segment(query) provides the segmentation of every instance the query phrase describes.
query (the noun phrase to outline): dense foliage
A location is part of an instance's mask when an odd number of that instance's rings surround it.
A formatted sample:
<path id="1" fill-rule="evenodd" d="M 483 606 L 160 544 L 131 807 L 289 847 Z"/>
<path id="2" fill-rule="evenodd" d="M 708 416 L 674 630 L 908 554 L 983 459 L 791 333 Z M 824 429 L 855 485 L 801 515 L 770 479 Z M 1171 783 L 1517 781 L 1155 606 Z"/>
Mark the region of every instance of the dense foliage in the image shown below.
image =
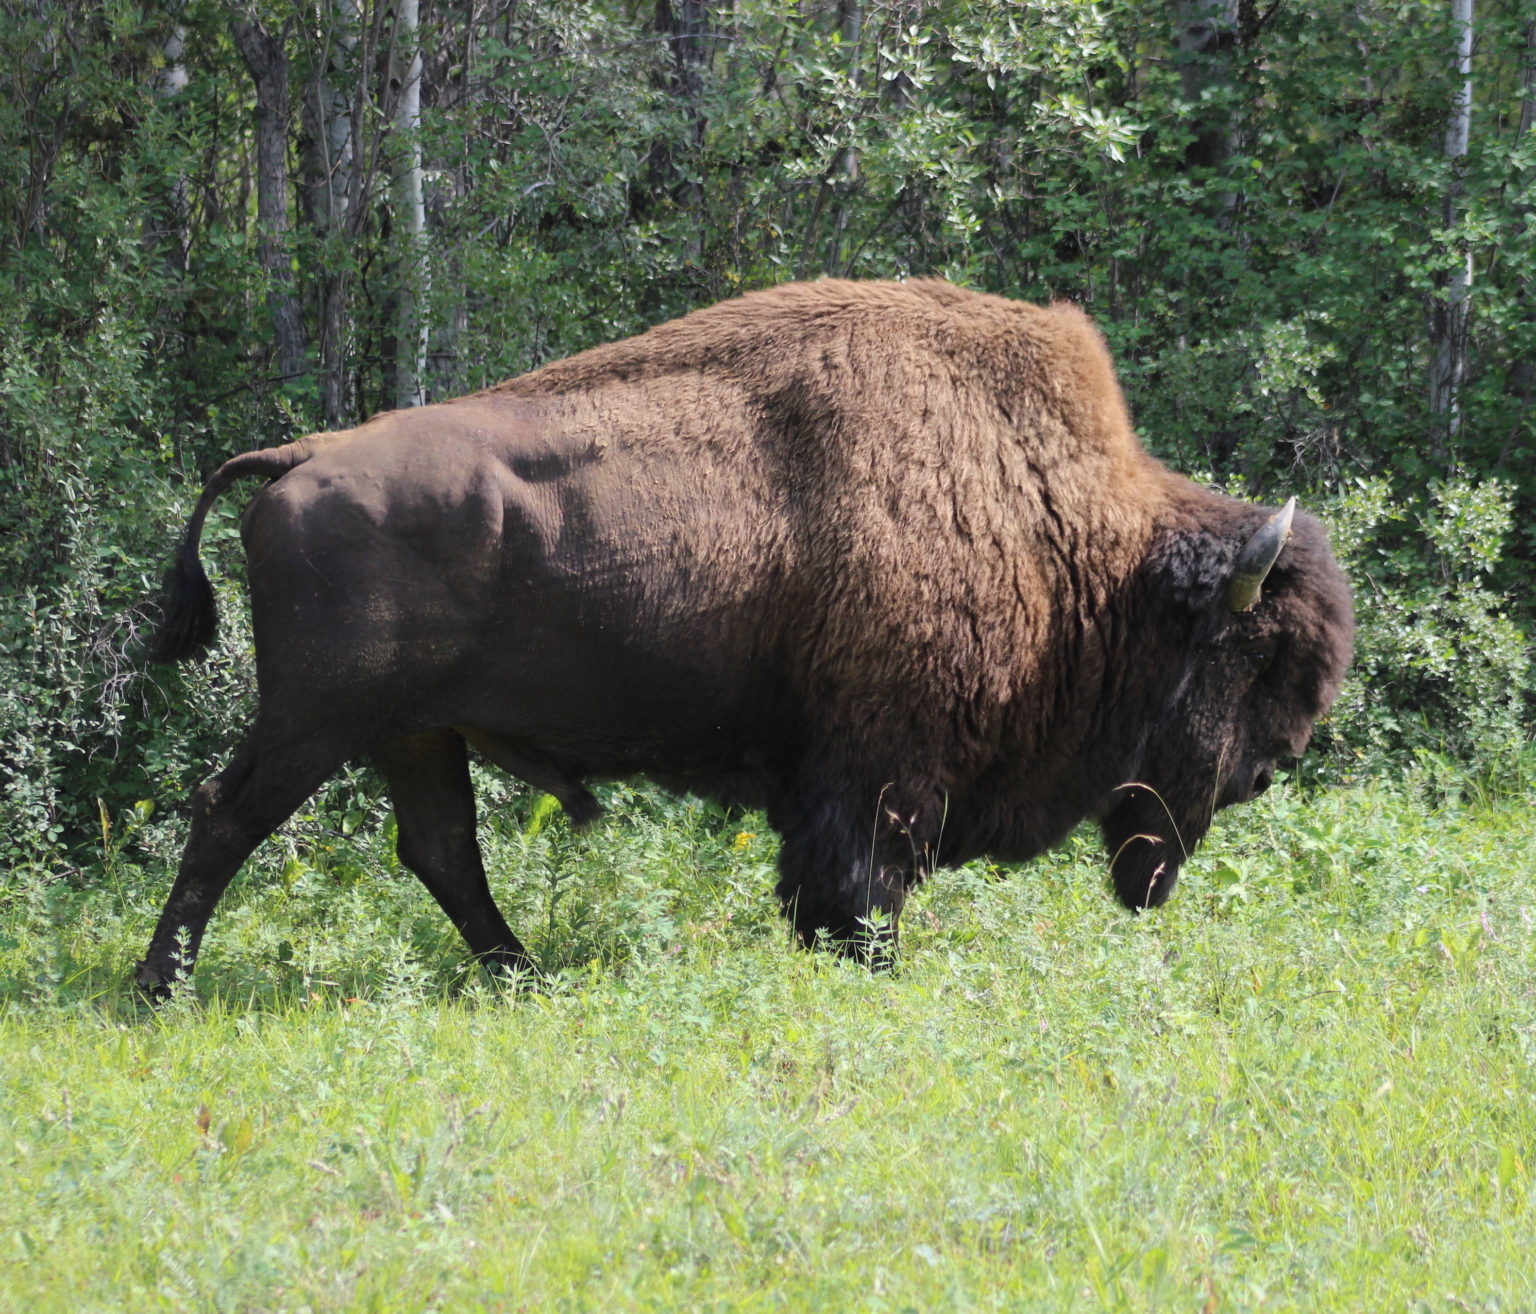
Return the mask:
<path id="1" fill-rule="evenodd" d="M 231 453 L 355 419 L 404 397 L 452 395 L 741 290 L 795 277 L 935 274 L 1021 298 L 1076 298 L 1100 319 L 1115 348 L 1141 429 L 1154 448 L 1190 474 L 1272 501 L 1293 490 L 1332 519 L 1358 590 L 1363 625 L 1357 678 L 1327 732 L 1335 771 L 1414 755 L 1497 758 L 1526 735 L 1536 439 L 1536 240 L 1536 32 L 1514 0 L 1487 0 L 1476 15 L 1468 149 L 1451 146 L 1462 75 L 1451 8 L 1418 0 L 1137 3 L 1133 0 L 801 0 L 422 3 L 419 16 L 369 0 L 229 5 L 206 0 L 0 0 L 0 742 L 0 861 L 19 866 L 106 847 L 152 803 L 173 806 L 244 715 L 250 680 L 229 514 L 211 528 L 226 636 L 216 657 L 192 671 L 143 670 L 131 657 L 160 568 L 201 473 Z"/>

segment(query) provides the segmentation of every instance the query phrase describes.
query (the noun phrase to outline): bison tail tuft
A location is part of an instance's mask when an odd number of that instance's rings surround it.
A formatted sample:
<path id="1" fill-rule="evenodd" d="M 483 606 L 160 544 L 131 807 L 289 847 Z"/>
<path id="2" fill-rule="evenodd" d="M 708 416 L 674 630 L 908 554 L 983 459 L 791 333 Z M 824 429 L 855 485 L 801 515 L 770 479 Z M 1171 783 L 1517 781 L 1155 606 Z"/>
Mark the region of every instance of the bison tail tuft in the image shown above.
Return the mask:
<path id="1" fill-rule="evenodd" d="M 207 650 L 217 632 L 217 615 L 213 589 L 199 558 L 197 531 L 201 525 L 190 528 L 177 559 L 165 574 L 162 593 L 162 618 L 146 649 L 147 660 L 157 663 L 173 663 L 200 657 Z"/>
<path id="2" fill-rule="evenodd" d="M 310 458 L 330 435 L 314 435 L 280 447 L 254 451 L 229 459 L 210 476 L 186 529 L 179 556 L 165 575 L 162 596 L 162 621 L 144 651 L 149 662 L 171 663 L 198 657 L 207 650 L 217 631 L 217 612 L 211 584 L 198 556 L 203 524 L 216 499 L 231 484 L 241 477 L 260 476 L 273 481 Z"/>

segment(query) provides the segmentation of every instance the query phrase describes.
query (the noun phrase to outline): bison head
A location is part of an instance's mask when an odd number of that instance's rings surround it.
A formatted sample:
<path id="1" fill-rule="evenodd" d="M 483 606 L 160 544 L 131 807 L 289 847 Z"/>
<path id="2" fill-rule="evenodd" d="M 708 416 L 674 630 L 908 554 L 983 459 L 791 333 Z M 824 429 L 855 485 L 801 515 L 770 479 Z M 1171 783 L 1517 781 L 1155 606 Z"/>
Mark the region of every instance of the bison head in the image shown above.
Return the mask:
<path id="1" fill-rule="evenodd" d="M 1314 723 L 1332 704 L 1350 657 L 1353 623 L 1348 587 L 1317 521 L 1295 511 L 1294 502 L 1255 524 L 1256 508 L 1202 496 L 1201 524 L 1169 526 L 1144 564 L 1129 641 L 1142 655 L 1129 658 L 1129 700 L 1142 706 L 1135 723 L 1145 732 L 1127 757 L 1132 773 L 1112 790 L 1101 819 L 1119 900 L 1133 909 L 1157 906 L 1170 894 L 1182 862 L 1205 833 L 1216 810 L 1254 798 L 1268 789 L 1278 765 L 1299 755 L 1308 745 Z"/>

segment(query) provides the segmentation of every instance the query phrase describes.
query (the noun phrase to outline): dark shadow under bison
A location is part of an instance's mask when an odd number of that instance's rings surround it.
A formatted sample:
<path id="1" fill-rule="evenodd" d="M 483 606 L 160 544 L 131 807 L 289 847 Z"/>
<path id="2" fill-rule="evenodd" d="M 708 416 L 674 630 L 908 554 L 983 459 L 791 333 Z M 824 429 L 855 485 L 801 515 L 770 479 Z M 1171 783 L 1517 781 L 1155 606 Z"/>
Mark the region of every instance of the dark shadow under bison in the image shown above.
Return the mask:
<path id="1" fill-rule="evenodd" d="M 782 839 L 778 896 L 800 939 L 886 953 L 907 891 L 937 863 L 1033 857 L 1087 816 L 1101 822 L 1118 897 L 1131 909 L 1160 904 L 1215 811 L 1265 790 L 1279 761 L 1299 755 L 1334 697 L 1351 653 L 1351 597 L 1319 524 L 1290 505 L 1276 513 L 1203 490 L 1149 457 L 1135 435 L 1103 341 L 1087 317 L 1070 305 L 1030 306 L 928 280 L 901 284 L 828 281 L 755 292 L 451 402 L 380 415 L 355 428 L 233 458 L 208 480 L 173 569 L 153 657 L 167 662 L 197 655 L 215 634 L 214 598 L 198 554 L 210 504 L 237 478 L 265 477 L 244 518 L 260 700 L 254 728 L 224 770 L 196 790 L 188 847 L 137 979 L 154 996 L 189 969 L 216 901 L 249 853 L 347 760 L 368 754 L 384 774 L 398 819 L 399 852 L 487 966 L 520 973 L 534 965 L 491 897 L 477 843 L 468 749 L 557 797 L 577 823 L 598 811 L 587 781 L 632 776 L 765 810 Z"/>

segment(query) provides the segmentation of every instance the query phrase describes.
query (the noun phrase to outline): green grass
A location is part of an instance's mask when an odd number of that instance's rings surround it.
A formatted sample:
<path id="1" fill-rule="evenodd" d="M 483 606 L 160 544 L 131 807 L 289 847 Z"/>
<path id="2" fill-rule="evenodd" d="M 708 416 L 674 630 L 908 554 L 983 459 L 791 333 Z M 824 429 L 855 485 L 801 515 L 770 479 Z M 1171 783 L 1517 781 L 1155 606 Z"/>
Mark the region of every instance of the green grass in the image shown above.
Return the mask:
<path id="1" fill-rule="evenodd" d="M 1302 796 L 1289 786 L 1223 820 L 1167 909 L 1138 919 L 1115 910 L 1088 837 L 1002 880 L 980 867 L 945 873 L 908 909 L 900 970 L 886 978 L 787 948 L 771 904 L 773 846 L 760 820 L 643 797 L 581 837 L 516 807 L 494 825 L 489 851 L 508 913 L 561 980 L 549 993 L 509 998 L 463 971 L 453 934 L 417 886 L 386 860 L 375 807 L 356 795 L 348 837 L 309 820 L 243 877 L 214 921 L 194 989 L 155 1015 L 137 1008 L 122 986 L 164 891 L 173 827 L 108 828 L 105 860 L 87 882 L 16 873 L 0 894 L 0 1309 L 43 1310 L 1536 1310 L 1536 925 L 1529 894 L 1536 852 L 1530 789 L 1473 791 L 1422 775 L 1413 783 Z"/>

